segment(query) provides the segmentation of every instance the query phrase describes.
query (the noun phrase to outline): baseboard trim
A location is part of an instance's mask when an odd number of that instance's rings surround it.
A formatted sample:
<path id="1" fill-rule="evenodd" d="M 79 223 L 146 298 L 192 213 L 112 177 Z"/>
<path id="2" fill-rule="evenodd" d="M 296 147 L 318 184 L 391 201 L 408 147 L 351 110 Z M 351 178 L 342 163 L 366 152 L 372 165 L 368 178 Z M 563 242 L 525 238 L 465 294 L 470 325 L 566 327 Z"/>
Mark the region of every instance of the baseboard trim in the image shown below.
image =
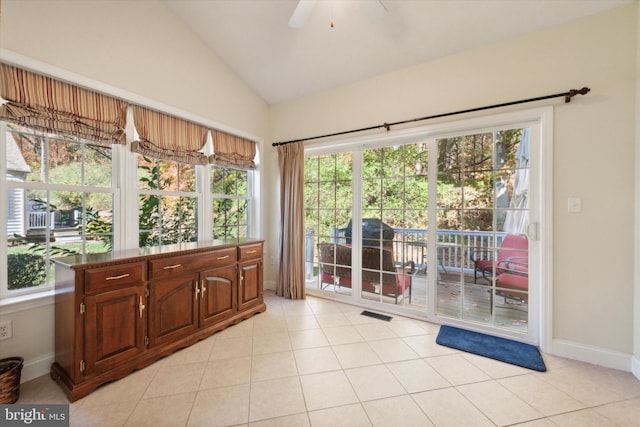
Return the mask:
<path id="1" fill-rule="evenodd" d="M 55 359 L 55 353 L 50 353 L 42 356 L 36 359 L 30 360 L 24 362 L 23 367 L 21 374 L 20 382 L 23 383 L 45 375 L 48 375 L 50 371 L 50 368 Z"/>
<path id="2" fill-rule="evenodd" d="M 640 381 L 640 360 L 637 356 L 632 356 L 631 361 L 631 371 L 635 377 L 639 379 Z"/>
<path id="3" fill-rule="evenodd" d="M 630 372 L 632 371 L 632 355 L 607 349 L 578 343 L 564 340 L 554 339 L 552 342 L 552 349 L 548 353 L 558 356 L 564 357 L 605 367 Z M 640 370 L 640 365 L 636 367 Z M 639 375 L 633 374 L 637 377 Z"/>

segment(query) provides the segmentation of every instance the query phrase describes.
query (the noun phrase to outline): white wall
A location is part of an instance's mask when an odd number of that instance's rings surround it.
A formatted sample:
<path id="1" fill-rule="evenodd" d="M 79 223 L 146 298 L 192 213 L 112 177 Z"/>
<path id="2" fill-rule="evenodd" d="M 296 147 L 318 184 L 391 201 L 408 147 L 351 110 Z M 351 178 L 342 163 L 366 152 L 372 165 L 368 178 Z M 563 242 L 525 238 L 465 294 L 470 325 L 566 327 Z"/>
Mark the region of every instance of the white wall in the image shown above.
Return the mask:
<path id="1" fill-rule="evenodd" d="M 62 74 L 78 75 L 107 89 L 115 88 L 138 98 L 153 101 L 153 108 L 168 107 L 191 119 L 202 118 L 208 124 L 252 138 L 265 139 L 268 132 L 268 105 L 252 90 L 247 86 L 160 2 L 150 1 L 2 0 L 0 4 L 0 47 L 5 56 L 0 59 L 12 62 L 27 62 L 21 66 L 49 67 Z M 12 320 L 13 338 L 0 342 L 0 358 L 15 355 L 25 357 L 22 381 L 48 373 L 54 351 L 53 316 L 54 310 L 50 298 L 38 302 L 45 305 L 18 311 L 13 308 L 0 307 L 0 320 Z M 268 187 L 262 179 L 262 193 Z M 269 168 L 261 157 L 261 167 Z M 260 146 L 259 151 L 263 155 L 267 150 Z"/>
<path id="2" fill-rule="evenodd" d="M 588 96 L 574 98 L 570 105 L 559 104 L 555 109 L 554 160 L 553 212 L 553 335 L 555 352 L 629 369 L 633 350 L 634 198 L 634 165 L 637 37 L 636 32 L 638 3 L 557 27 L 426 63 L 316 95 L 273 106 L 271 110 L 271 140 L 284 140 L 306 137 L 462 109 L 561 92 L 587 85 L 593 90 Z M 567 198 L 571 196 L 582 197 L 583 211 L 578 214 L 567 214 Z"/>
<path id="3" fill-rule="evenodd" d="M 262 137 L 266 135 L 268 106 L 250 89 L 179 20 L 160 1 L 48 0 L 3 0 L 0 33 L 0 47 L 124 90 L 218 122 L 223 125 Z"/>
<path id="4" fill-rule="evenodd" d="M 21 377 L 22 382 L 47 374 L 55 355 L 55 327 L 54 320 L 55 310 L 52 298 L 45 298 L 35 303 L 24 306 L 14 312 L 12 308 L 3 307 L 0 316 L 0 321 L 11 320 L 13 338 L 0 342 L 0 358 L 19 356 L 24 358 L 24 365 Z"/>

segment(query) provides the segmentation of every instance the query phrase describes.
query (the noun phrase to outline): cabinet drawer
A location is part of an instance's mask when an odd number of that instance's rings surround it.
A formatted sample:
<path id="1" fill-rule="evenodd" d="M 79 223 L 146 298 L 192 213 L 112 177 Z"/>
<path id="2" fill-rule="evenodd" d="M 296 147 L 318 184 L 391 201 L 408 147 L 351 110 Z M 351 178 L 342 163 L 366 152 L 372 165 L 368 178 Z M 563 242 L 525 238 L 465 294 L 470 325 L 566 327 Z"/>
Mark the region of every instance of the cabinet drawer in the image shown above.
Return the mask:
<path id="1" fill-rule="evenodd" d="M 189 273 L 231 264 L 233 264 L 237 261 L 236 248 L 231 248 L 214 250 L 209 252 L 158 259 L 149 261 L 149 273 L 150 279 L 154 279 L 173 276 L 185 273 Z"/>
<path id="2" fill-rule="evenodd" d="M 263 248 L 262 244 L 255 244 L 253 245 L 239 246 L 238 248 L 239 256 L 239 260 L 242 261 L 253 259 L 261 259 L 263 254 Z"/>
<path id="3" fill-rule="evenodd" d="M 85 287 L 87 293 L 101 292 L 107 289 L 118 288 L 134 284 L 139 284 L 143 282 L 145 277 L 145 266 L 145 261 L 133 263 L 85 270 Z"/>

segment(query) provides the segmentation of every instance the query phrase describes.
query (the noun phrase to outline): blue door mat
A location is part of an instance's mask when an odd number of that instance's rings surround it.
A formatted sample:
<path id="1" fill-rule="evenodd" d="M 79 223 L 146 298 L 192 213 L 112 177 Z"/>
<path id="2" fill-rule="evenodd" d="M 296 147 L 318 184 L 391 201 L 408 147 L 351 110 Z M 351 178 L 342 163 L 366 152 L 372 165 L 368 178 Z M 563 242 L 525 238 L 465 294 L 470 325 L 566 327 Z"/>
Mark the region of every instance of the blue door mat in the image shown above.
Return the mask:
<path id="1" fill-rule="evenodd" d="M 530 369 L 542 372 L 547 371 L 546 366 L 538 348 L 532 345 L 511 340 L 444 325 L 440 329 L 436 341 L 438 344 L 471 353 L 487 357 L 504 362 Z"/>

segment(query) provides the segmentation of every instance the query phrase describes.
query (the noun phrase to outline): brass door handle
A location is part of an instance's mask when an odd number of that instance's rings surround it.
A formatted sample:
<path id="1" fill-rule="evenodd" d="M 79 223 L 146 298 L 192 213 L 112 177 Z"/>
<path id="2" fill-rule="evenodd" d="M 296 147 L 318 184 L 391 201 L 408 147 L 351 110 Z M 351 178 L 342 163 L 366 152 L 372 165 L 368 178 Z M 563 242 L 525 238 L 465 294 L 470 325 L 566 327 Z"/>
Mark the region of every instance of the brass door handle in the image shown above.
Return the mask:
<path id="1" fill-rule="evenodd" d="M 143 316 L 144 309 L 146 308 L 144 304 L 143 303 L 143 298 L 141 295 L 139 298 L 139 305 L 138 310 L 139 308 L 139 315 L 141 319 Z"/>

